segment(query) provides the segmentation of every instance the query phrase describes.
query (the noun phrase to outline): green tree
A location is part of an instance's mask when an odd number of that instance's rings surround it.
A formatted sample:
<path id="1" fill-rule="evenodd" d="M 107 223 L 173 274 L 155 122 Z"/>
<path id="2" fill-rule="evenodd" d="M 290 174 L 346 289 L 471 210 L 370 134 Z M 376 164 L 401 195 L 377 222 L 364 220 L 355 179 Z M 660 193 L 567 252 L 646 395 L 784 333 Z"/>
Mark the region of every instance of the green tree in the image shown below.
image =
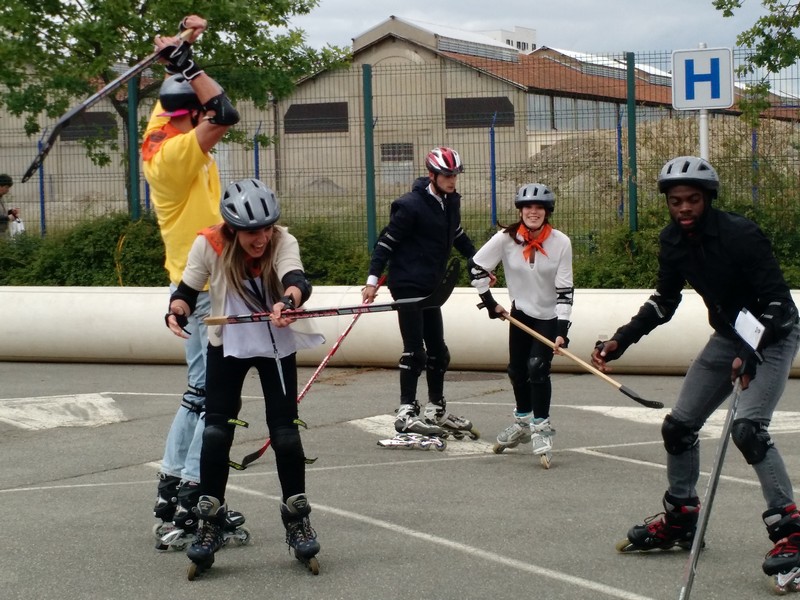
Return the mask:
<path id="1" fill-rule="evenodd" d="M 760 67 L 771 73 L 776 73 L 795 64 L 800 58 L 800 39 L 798 35 L 800 24 L 800 2 L 785 0 L 761 0 L 762 6 L 767 10 L 767 14 L 758 18 L 752 26 L 738 35 L 737 44 L 743 47 L 750 48 L 754 51 L 747 59 L 746 71 L 753 73 Z M 732 17 L 736 10 L 742 7 L 745 0 L 713 0 L 712 5 L 726 17 Z"/>
<path id="2" fill-rule="evenodd" d="M 4 0 L 0 5 L 0 105 L 16 116 L 25 116 L 25 133 L 32 135 L 39 132 L 38 117 L 44 113 L 49 119 L 57 119 L 70 107 L 85 99 L 133 65 L 153 52 L 154 35 L 176 35 L 181 18 L 189 14 L 199 14 L 208 20 L 210 26 L 194 47 L 196 59 L 225 89 L 232 100 L 249 99 L 262 108 L 272 99 L 288 96 L 298 78 L 345 63 L 350 49 L 331 46 L 318 50 L 306 45 L 304 31 L 289 27 L 291 16 L 307 14 L 318 5 L 319 0 L 171 0 Z M 142 78 L 139 102 L 156 92 L 162 79 L 163 67 L 154 67 L 152 78 Z M 128 99 L 124 88 L 109 98 L 127 134 Z M 99 165 L 108 161 L 108 156 L 91 139 L 87 144 L 87 152 Z"/>

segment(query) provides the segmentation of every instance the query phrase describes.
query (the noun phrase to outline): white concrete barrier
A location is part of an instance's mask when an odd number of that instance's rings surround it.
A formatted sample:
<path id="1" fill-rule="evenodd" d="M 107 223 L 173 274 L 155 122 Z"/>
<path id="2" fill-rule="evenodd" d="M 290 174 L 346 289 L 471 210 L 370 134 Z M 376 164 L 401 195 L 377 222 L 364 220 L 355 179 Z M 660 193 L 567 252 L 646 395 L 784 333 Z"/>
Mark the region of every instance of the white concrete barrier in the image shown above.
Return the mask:
<path id="1" fill-rule="evenodd" d="M 0 306 L 4 317 L 0 342 L 0 360 L 13 361 L 129 363 L 183 363 L 182 341 L 167 330 L 163 320 L 168 298 L 168 288 L 6 287 L 0 289 Z M 614 365 L 615 373 L 682 374 L 711 333 L 704 304 L 694 291 L 685 291 L 683 300 L 671 322 L 659 328 L 632 347 Z M 477 310 L 478 294 L 471 288 L 457 288 L 444 307 L 445 335 L 452 356 L 451 369 L 504 370 L 507 362 L 508 323 L 487 318 L 486 312 Z M 652 290 L 596 290 L 576 289 L 570 351 L 587 361 L 596 340 L 610 337 L 618 326 L 628 321 L 650 294 Z M 396 316 L 392 311 L 362 315 L 331 361 L 330 366 L 363 366 L 394 367 L 402 350 Z M 349 316 L 317 318 L 317 324 L 327 338 L 326 345 L 299 354 L 300 365 L 317 366 L 353 316 Z M 341 306 L 360 303 L 360 286 L 317 286 L 307 307 Z M 565 357 L 556 357 L 554 370 L 581 372 L 580 367 Z M 497 300 L 508 309 L 510 305 L 505 288 L 493 291 Z M 388 290 L 379 294 L 377 302 L 390 302 Z M 793 376 L 800 376 L 800 359 L 795 359 Z M 800 303 L 800 292 L 793 292 L 796 302 Z"/>

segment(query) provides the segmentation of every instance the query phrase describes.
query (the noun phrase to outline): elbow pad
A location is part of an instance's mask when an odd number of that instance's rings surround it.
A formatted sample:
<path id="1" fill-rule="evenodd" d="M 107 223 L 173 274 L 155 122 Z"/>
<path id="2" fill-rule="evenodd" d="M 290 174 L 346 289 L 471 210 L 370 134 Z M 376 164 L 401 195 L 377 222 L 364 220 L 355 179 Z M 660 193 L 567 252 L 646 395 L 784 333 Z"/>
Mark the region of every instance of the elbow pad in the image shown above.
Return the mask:
<path id="1" fill-rule="evenodd" d="M 227 126 L 232 126 L 239 122 L 240 118 L 239 114 L 224 92 L 209 100 L 203 107 L 205 112 L 213 111 L 215 113 L 213 117 L 207 117 L 208 121 L 216 125 Z"/>
<path id="2" fill-rule="evenodd" d="M 303 305 L 311 295 L 312 287 L 304 272 L 300 270 L 293 270 L 284 275 L 281 281 L 285 289 L 291 286 L 297 287 L 301 293 L 301 300 L 299 305 Z"/>

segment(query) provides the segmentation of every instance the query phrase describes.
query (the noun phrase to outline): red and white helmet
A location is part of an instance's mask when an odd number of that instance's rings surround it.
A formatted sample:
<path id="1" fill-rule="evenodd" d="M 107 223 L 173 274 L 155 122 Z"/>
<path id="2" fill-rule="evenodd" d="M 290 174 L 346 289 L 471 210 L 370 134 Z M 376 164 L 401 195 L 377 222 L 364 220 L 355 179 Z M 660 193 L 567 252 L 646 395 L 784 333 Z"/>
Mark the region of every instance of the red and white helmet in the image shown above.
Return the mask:
<path id="1" fill-rule="evenodd" d="M 464 168 L 459 155 L 456 151 L 448 147 L 434 147 L 428 154 L 425 161 L 428 171 L 433 173 L 445 175 L 456 175 L 463 172 Z"/>

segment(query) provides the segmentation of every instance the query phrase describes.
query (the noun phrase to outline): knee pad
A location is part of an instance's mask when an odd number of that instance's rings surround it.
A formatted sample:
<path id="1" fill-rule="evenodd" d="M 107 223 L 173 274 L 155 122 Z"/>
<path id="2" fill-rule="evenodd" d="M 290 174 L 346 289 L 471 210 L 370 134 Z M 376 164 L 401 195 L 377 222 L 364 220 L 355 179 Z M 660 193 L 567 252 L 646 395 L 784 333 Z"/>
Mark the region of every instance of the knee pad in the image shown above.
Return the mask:
<path id="1" fill-rule="evenodd" d="M 774 444 L 765 426 L 761 424 L 748 419 L 736 419 L 733 423 L 731 431 L 731 436 L 735 444 L 742 454 L 748 464 L 753 465 L 757 464 L 764 460 L 767 452 Z"/>
<path id="2" fill-rule="evenodd" d="M 663 421 L 661 433 L 666 451 L 672 455 L 678 455 L 690 449 L 696 445 L 698 440 L 698 432 L 692 429 L 668 414 Z"/>
<path id="3" fill-rule="evenodd" d="M 299 430 L 295 427 L 282 426 L 277 428 L 270 432 L 271 444 L 276 455 L 304 457 L 304 453 Z"/>
<path id="4" fill-rule="evenodd" d="M 442 373 L 446 372 L 451 360 L 451 356 L 447 347 L 445 346 L 442 353 L 438 356 L 432 356 L 428 355 L 426 361 L 426 369 L 429 371 L 434 371 Z"/>
<path id="5" fill-rule="evenodd" d="M 205 428 L 203 432 L 203 449 L 207 448 L 212 454 L 210 455 L 227 457 L 228 452 L 232 443 L 234 435 L 234 426 L 229 423 L 228 417 L 221 414 L 213 413 L 211 414 L 206 414 L 206 421 Z"/>
<path id="6" fill-rule="evenodd" d="M 551 367 L 551 362 L 540 357 L 536 356 L 537 357 L 531 357 L 528 361 L 528 381 L 533 384 L 542 383 L 546 383 L 549 379 Z"/>
<path id="7" fill-rule="evenodd" d="M 426 353 L 422 350 L 418 350 L 413 352 L 404 352 L 401 356 L 399 363 L 400 368 L 410 371 L 418 376 L 426 365 L 427 357 Z"/>

